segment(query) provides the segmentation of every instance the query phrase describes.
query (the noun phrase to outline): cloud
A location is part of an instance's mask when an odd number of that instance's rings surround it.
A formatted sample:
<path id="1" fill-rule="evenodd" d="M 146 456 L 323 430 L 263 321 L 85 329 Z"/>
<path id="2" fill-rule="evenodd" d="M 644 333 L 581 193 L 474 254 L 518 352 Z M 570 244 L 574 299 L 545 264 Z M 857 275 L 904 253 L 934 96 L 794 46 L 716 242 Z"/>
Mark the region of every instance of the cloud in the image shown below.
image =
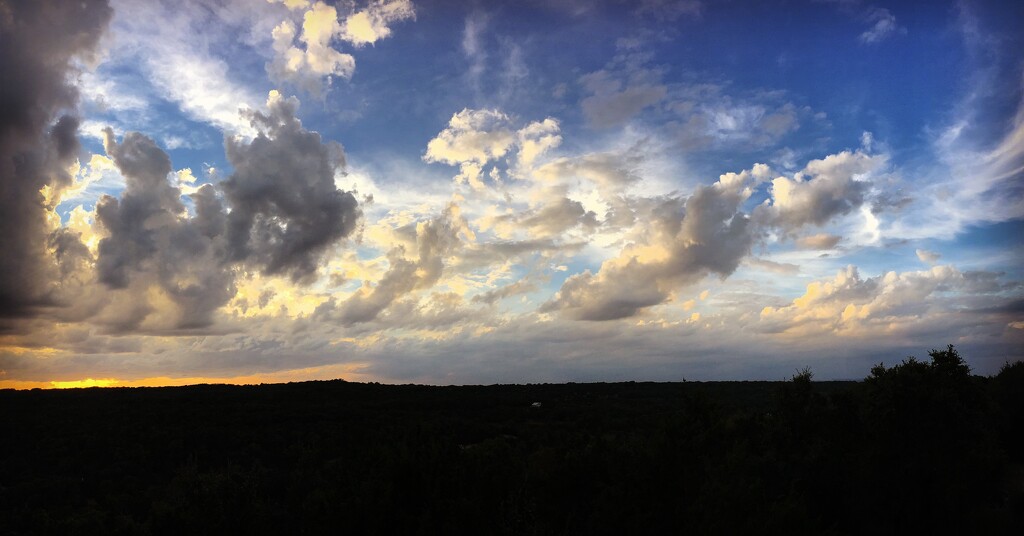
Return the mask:
<path id="1" fill-rule="evenodd" d="M 936 144 L 940 158 L 947 164 L 948 179 L 926 188 L 928 192 L 939 190 L 928 199 L 933 205 L 929 211 L 940 220 L 946 220 L 941 226 L 935 225 L 940 229 L 948 228 L 950 223 L 958 228 L 969 224 L 1012 220 L 1024 216 L 1024 190 L 1020 186 L 1024 177 L 1024 96 L 1015 105 L 1017 110 L 1008 123 L 991 126 L 1005 129 L 992 148 L 972 149 L 967 137 L 971 134 L 964 124 L 955 125 L 946 131 Z M 1015 90 L 1024 95 L 1024 78 L 1015 81 Z M 923 228 L 928 229 L 930 225 L 922 224 Z"/>
<path id="2" fill-rule="evenodd" d="M 642 0 L 639 7 L 636 10 L 637 15 L 645 16 L 649 16 L 662 21 L 675 21 L 683 16 L 699 17 L 703 9 L 703 3 L 697 0 Z"/>
<path id="3" fill-rule="evenodd" d="M 561 235 L 567 231 L 579 225 L 592 229 L 598 225 L 595 213 L 591 211 L 587 211 L 580 202 L 563 197 L 546 203 L 540 207 L 522 214 L 518 219 L 518 226 L 527 230 L 529 236 L 536 238 L 543 238 Z"/>
<path id="4" fill-rule="evenodd" d="M 603 90 L 582 100 L 583 112 L 592 125 L 599 128 L 608 128 L 621 125 L 644 109 L 661 101 L 666 95 L 666 90 L 664 86 L 632 86 L 617 90 Z"/>
<path id="5" fill-rule="evenodd" d="M 148 328 L 171 329 L 205 328 L 213 323 L 212 314 L 235 295 L 234 272 L 223 263 L 223 242 L 224 224 L 223 209 L 211 185 L 203 185 L 192 196 L 196 209 L 196 217 L 189 217 L 181 200 L 181 191 L 169 182 L 171 160 L 150 138 L 135 132 L 127 133 L 121 143 L 117 143 L 112 131 L 108 130 L 105 145 L 107 152 L 126 179 L 126 187 L 120 199 L 104 195 L 96 205 L 96 221 L 108 235 L 99 241 L 96 268 L 99 281 L 113 290 L 126 290 L 129 296 L 118 296 L 114 300 L 131 301 L 130 313 L 114 321 L 108 316 L 104 322 L 117 331 L 137 329 L 154 315 L 166 314 L 172 318 L 166 321 L 157 320 Z M 163 311 L 166 307 L 160 302 L 169 302 L 173 311 Z"/>
<path id="6" fill-rule="evenodd" d="M 842 239 L 842 237 L 825 233 L 821 233 L 813 235 L 806 236 L 796 239 L 797 246 L 803 249 L 825 250 L 835 248 Z"/>
<path id="7" fill-rule="evenodd" d="M 835 5 L 839 11 L 849 16 L 868 23 L 870 27 L 858 36 L 858 40 L 863 44 L 869 45 L 881 42 L 896 34 L 906 34 L 906 28 L 898 25 L 896 18 L 889 9 L 869 5 L 865 7 L 861 0 L 820 0 Z"/>
<path id="8" fill-rule="evenodd" d="M 388 37 L 392 33 L 389 25 L 403 20 L 415 18 L 414 6 L 410 0 L 371 0 L 366 9 L 354 12 L 346 18 L 341 31 L 341 38 L 357 46 L 372 44 L 381 39 Z"/>
<path id="9" fill-rule="evenodd" d="M 310 0 L 268 0 L 269 2 L 274 3 L 279 3 L 283 4 L 290 9 L 293 10 L 305 9 L 309 7 L 310 3 Z"/>
<path id="10" fill-rule="evenodd" d="M 304 14 L 300 34 L 292 20 L 284 20 L 272 31 L 274 59 L 267 64 L 267 72 L 277 82 L 288 81 L 315 95 L 320 95 L 323 89 L 322 83 L 325 77 L 329 85 L 332 76 L 350 79 L 355 69 L 355 60 L 352 55 L 340 52 L 332 47 L 332 42 L 343 33 L 344 29 L 339 22 L 336 8 L 321 2 L 315 2 Z"/>
<path id="11" fill-rule="evenodd" d="M 797 275 L 800 271 L 799 265 L 788 263 L 782 263 L 761 258 L 747 258 L 745 263 L 761 270 L 780 275 L 792 276 Z"/>
<path id="12" fill-rule="evenodd" d="M 542 121 L 534 121 L 516 132 L 516 136 L 519 147 L 518 156 L 518 165 L 523 168 L 529 168 L 538 157 L 561 144 L 560 125 L 558 121 L 552 118 L 547 118 Z"/>
<path id="13" fill-rule="evenodd" d="M 749 252 L 753 239 L 747 216 L 740 211 L 741 204 L 750 196 L 753 177 L 750 172 L 724 174 L 715 184 L 700 187 L 688 198 L 668 197 L 662 200 L 640 219 L 645 222 L 646 232 L 642 239 L 625 247 L 618 256 L 604 262 L 596 275 L 588 271 L 569 277 L 555 296 L 540 308 L 540 312 L 561 312 L 577 320 L 612 320 L 634 316 L 644 309 L 667 301 L 678 287 L 698 282 L 712 272 L 726 277 L 736 269 L 741 259 Z"/>
<path id="14" fill-rule="evenodd" d="M 812 282 L 808 285 L 804 294 L 783 307 L 766 307 L 761 313 L 758 329 L 791 335 L 828 334 L 862 337 L 874 335 L 891 337 L 899 333 L 929 328 L 931 323 L 941 331 L 942 318 L 956 312 L 950 306 L 951 294 L 956 293 L 961 312 L 976 309 L 976 314 L 991 314 L 986 311 L 996 299 L 995 293 L 1006 290 L 1005 286 L 994 284 L 998 274 L 980 274 L 966 273 L 948 265 L 934 266 L 927 271 L 905 272 L 891 271 L 875 277 L 863 278 L 856 267 L 851 265 L 841 270 L 830 280 Z M 972 307 L 967 296 L 978 295 L 982 298 Z M 984 322 L 978 325 L 1000 325 Z"/>
<path id="15" fill-rule="evenodd" d="M 957 25 L 966 54 L 965 85 L 959 102 L 954 106 L 945 127 L 932 133 L 932 148 L 936 166 L 918 171 L 918 177 L 908 178 L 905 190 L 914 192 L 914 201 L 888 231 L 889 235 L 904 238 L 952 238 L 968 227 L 1015 220 L 1024 217 L 1024 127 L 1024 77 L 1021 73 L 1018 56 L 1005 51 L 1020 49 L 1021 35 L 1017 32 L 998 31 L 999 24 L 984 25 L 981 17 L 985 11 L 970 3 L 957 3 L 958 16 Z M 989 16 L 999 16 L 993 11 Z"/>
<path id="16" fill-rule="evenodd" d="M 333 300 L 318 310 L 318 314 L 332 319 L 344 325 L 358 324 L 373 321 L 386 309 L 403 296 L 417 290 L 431 288 L 441 277 L 445 268 L 445 259 L 467 239 L 472 240 L 474 236 L 456 203 L 451 203 L 439 216 L 415 225 L 414 251 L 407 251 L 404 245 L 397 246 L 387 253 L 389 268 L 382 278 L 373 285 L 366 283 L 354 294 L 336 306 Z M 414 256 L 412 260 L 407 258 L 408 253 Z"/>
<path id="17" fill-rule="evenodd" d="M 558 184 L 574 190 L 588 212 L 593 212 L 599 220 L 604 231 L 627 229 L 635 223 L 638 199 L 630 195 L 632 189 L 644 186 L 641 174 L 646 154 L 634 146 L 624 150 L 585 153 L 580 155 L 555 157 L 538 166 L 528 174 L 528 178 L 539 181 L 554 188 Z"/>
<path id="18" fill-rule="evenodd" d="M 287 274 L 294 281 L 308 281 L 315 276 L 320 261 L 331 246 L 353 233 L 361 216 L 355 197 L 350 193 L 336 189 L 335 175 L 341 173 L 345 163 L 344 152 L 339 144 L 331 142 L 324 143 L 318 133 L 305 130 L 295 115 L 299 101 L 293 97 L 286 99 L 274 90 L 267 100 L 267 114 L 255 111 L 248 114 L 253 126 L 259 133 L 250 142 L 233 136 L 226 139 L 226 155 L 235 172 L 221 185 L 231 208 L 227 221 L 228 250 L 232 260 L 245 262 L 258 267 L 266 274 Z"/>
<path id="19" fill-rule="evenodd" d="M 586 242 L 570 242 L 564 243 L 546 237 L 545 239 L 507 240 L 497 240 L 469 245 L 461 253 L 459 261 L 464 268 L 484 267 L 513 260 L 520 262 L 527 262 L 531 256 L 538 255 L 542 258 L 577 252 L 585 246 Z M 482 224 L 480 230 L 486 230 Z"/>
<path id="20" fill-rule="evenodd" d="M 272 6 L 264 2 L 240 2 L 236 0 L 217 3 L 186 1 L 170 3 L 114 0 L 115 12 L 107 56 L 97 69 L 95 78 L 90 85 L 104 88 L 104 94 L 129 96 L 127 103 L 142 98 L 150 108 L 153 101 L 170 100 L 191 119 L 210 124 L 224 131 L 249 135 L 253 133 L 247 121 L 239 115 L 239 110 L 256 108 L 260 101 L 258 94 L 246 84 L 237 67 L 217 55 L 221 47 L 236 46 L 243 37 L 235 34 L 240 25 L 257 23 Z M 131 123 L 122 126 L 122 130 L 167 128 L 163 123 L 147 116 L 146 109 L 133 113 L 113 115 Z"/>
<path id="21" fill-rule="evenodd" d="M 487 54 L 482 37 L 488 23 L 488 16 L 483 11 L 474 10 L 465 20 L 461 45 L 464 57 L 470 62 L 466 74 L 469 84 L 474 91 L 480 92 L 481 79 L 486 69 Z"/>
<path id="22" fill-rule="evenodd" d="M 781 176 L 772 180 L 770 191 L 771 195 L 770 204 L 759 206 L 754 215 L 761 221 L 787 232 L 793 232 L 807 225 L 822 225 L 835 217 L 849 213 L 863 204 L 870 187 L 870 174 L 885 165 L 888 158 L 884 155 L 869 155 L 858 150 L 854 152 L 846 151 L 809 162 L 806 167 L 791 178 Z"/>
<path id="23" fill-rule="evenodd" d="M 40 306 L 54 304 L 49 294 L 56 275 L 46 248 L 53 227 L 51 210 L 59 200 L 61 191 L 73 183 L 68 169 L 76 160 L 80 149 L 76 133 L 80 121 L 66 112 L 77 106 L 78 93 L 68 82 L 74 71 L 72 64 L 77 59 L 89 59 L 113 14 L 105 1 L 67 2 L 42 0 L 33 2 L 4 3 L 0 10 L 0 72 L 5 73 L 0 89 L 0 192 L 0 234 L 4 241 L 4 250 L 0 258 L 0 330 L 8 329 L 6 318 L 34 315 Z"/>
<path id="24" fill-rule="evenodd" d="M 516 141 L 515 132 L 511 129 L 509 117 L 498 110 L 476 110 L 464 109 L 452 116 L 447 127 L 428 143 L 423 159 L 427 162 L 437 162 L 460 166 L 460 174 L 456 176 L 456 181 L 469 184 L 476 189 L 481 189 L 484 185 L 482 178 L 483 166 L 495 159 L 503 157 Z"/>
<path id="25" fill-rule="evenodd" d="M 672 124 L 672 130 L 684 149 L 693 150 L 724 145 L 762 147 L 773 144 L 787 134 L 798 129 L 800 125 L 800 113 L 807 113 L 807 109 L 799 109 L 791 103 L 787 102 L 780 105 L 768 102 L 761 103 L 750 101 L 735 102 L 731 97 L 718 95 L 718 89 L 713 87 L 687 88 L 671 105 L 683 120 Z"/>
<path id="26" fill-rule="evenodd" d="M 501 300 L 509 297 L 534 291 L 539 288 L 533 283 L 526 280 L 520 280 L 473 296 L 472 301 L 492 305 Z"/>
<path id="27" fill-rule="evenodd" d="M 868 44 L 874 44 L 882 41 L 897 33 L 906 33 L 906 29 L 898 25 L 895 17 L 888 9 L 875 7 L 871 7 L 866 11 L 865 18 L 872 26 L 867 30 L 860 34 L 858 38 L 861 43 Z"/>
<path id="28" fill-rule="evenodd" d="M 981 227 L 994 223 L 1016 220 L 1024 216 L 1024 190 L 1020 186 L 1024 177 L 1024 150 L 1018 149 L 1024 137 L 1024 104 L 1021 104 L 1009 131 L 998 142 L 994 148 L 980 150 L 968 148 L 971 143 L 967 133 L 958 128 L 946 132 L 947 136 L 936 143 L 936 151 L 940 164 L 937 169 L 908 181 L 908 188 L 915 188 L 914 200 L 903 204 L 907 207 L 886 231 L 887 236 L 909 239 L 937 238 L 951 239 L 971 225 Z"/>
<path id="29" fill-rule="evenodd" d="M 916 249 L 916 255 L 918 259 L 925 263 L 930 264 L 936 264 L 942 255 L 936 252 L 922 249 Z"/>
<path id="30" fill-rule="evenodd" d="M 581 101 L 582 110 L 589 123 L 596 128 L 610 128 L 624 124 L 643 110 L 662 101 L 668 93 L 667 87 L 652 80 L 630 80 L 625 83 L 610 71 L 602 70 L 582 76 L 580 81 L 592 94 Z"/>

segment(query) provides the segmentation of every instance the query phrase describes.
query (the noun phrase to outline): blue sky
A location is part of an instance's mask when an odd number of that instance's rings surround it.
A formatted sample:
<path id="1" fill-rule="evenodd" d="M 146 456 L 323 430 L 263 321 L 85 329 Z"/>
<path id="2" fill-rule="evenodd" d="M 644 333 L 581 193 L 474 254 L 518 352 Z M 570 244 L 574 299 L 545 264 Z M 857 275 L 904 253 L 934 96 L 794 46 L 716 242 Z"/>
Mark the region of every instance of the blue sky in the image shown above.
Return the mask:
<path id="1" fill-rule="evenodd" d="M 27 75 L 10 92 L 43 111 L 24 126 L 4 117 L 3 134 L 20 142 L 0 146 L 6 161 L 43 154 L 48 176 L 4 170 L 4 183 L 42 192 L 5 200 L 13 250 L 23 254 L 3 267 L 0 384 L 16 387 L 282 381 L 339 377 L 390 382 L 465 383 L 607 380 L 780 379 L 807 365 L 821 378 L 861 378 L 872 364 L 955 343 L 978 373 L 990 374 L 1024 349 L 1022 246 L 1024 139 L 1022 6 L 1009 2 L 874 2 L 861 0 L 749 2 L 683 0 L 515 2 L 236 0 L 95 0 L 82 5 L 54 0 L 35 6 L 16 3 L 5 38 L 4 64 L 39 64 L 56 98 Z M 64 114 L 78 119 L 76 150 L 52 152 L 50 137 Z M 34 34 L 61 26 L 63 38 L 33 49 Z"/>

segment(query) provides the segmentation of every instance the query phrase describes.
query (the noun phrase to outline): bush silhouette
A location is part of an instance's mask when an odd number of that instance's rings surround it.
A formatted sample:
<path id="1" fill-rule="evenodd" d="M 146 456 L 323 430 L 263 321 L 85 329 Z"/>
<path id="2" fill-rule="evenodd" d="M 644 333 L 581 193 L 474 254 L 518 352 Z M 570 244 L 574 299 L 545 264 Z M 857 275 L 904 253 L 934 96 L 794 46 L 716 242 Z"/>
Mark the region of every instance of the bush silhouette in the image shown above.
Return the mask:
<path id="1" fill-rule="evenodd" d="M 874 367 L 865 382 L 863 409 L 867 455 L 862 474 L 869 476 L 864 489 L 869 492 L 868 506 L 876 513 L 878 524 L 899 532 L 923 530 L 942 533 L 955 529 L 972 516 L 981 516 L 984 505 L 997 500 L 998 488 L 991 483 L 999 481 L 1000 454 L 993 424 L 994 406 L 981 379 L 970 376 L 970 368 L 952 345 L 943 350 L 931 350 L 929 363 L 911 357 L 888 369 L 881 364 Z"/>

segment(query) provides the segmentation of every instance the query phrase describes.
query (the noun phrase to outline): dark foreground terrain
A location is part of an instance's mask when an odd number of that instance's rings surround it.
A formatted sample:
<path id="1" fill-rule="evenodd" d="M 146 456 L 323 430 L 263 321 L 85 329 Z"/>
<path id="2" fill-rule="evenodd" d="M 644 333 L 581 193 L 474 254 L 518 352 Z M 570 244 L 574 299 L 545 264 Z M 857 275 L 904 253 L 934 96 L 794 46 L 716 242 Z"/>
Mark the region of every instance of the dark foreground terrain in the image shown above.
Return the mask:
<path id="1" fill-rule="evenodd" d="M 437 387 L 318 382 L 275 385 L 0 392 L 0 534 L 390 533 L 493 534 L 783 533 L 788 534 L 1019 534 L 1024 525 L 1024 363 L 1008 366 L 992 379 L 972 376 L 952 347 L 932 354 L 929 361 L 907 361 L 893 368 L 876 367 L 862 382 L 813 382 L 806 372 L 786 382 L 642 383 Z"/>

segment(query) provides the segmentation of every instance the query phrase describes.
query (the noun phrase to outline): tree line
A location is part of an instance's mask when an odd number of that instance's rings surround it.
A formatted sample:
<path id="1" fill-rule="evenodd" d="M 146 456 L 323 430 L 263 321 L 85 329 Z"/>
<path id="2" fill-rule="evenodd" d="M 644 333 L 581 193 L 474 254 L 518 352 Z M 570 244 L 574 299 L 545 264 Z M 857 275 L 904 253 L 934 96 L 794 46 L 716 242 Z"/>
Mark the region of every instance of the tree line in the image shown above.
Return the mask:
<path id="1" fill-rule="evenodd" d="M 207 385 L 171 388 L 121 388 L 0 392 L 0 534 L 355 533 L 459 534 L 784 533 L 793 534 L 1020 533 L 1024 522 L 1024 363 L 1007 364 L 993 377 L 975 376 L 953 346 L 889 367 L 877 365 L 862 382 L 816 382 L 808 368 L 784 382 L 705 382 L 513 385 L 449 387 L 365 384 L 336 381 L 254 386 Z"/>

